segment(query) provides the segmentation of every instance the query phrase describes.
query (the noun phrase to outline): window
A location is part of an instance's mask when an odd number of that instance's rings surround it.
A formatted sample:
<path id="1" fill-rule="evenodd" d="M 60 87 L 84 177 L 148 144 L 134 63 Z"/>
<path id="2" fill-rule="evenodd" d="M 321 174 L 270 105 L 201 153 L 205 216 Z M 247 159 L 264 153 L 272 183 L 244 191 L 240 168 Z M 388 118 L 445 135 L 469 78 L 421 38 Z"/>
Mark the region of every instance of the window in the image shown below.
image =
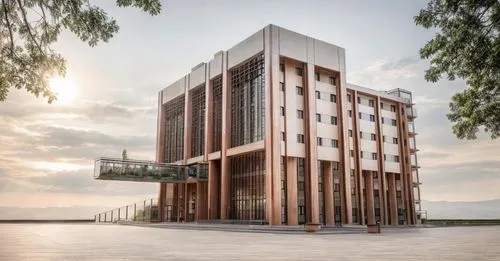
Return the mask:
<path id="1" fill-rule="evenodd" d="M 399 156 L 395 155 L 397 156 L 394 156 L 394 160 L 395 162 L 399 162 Z"/>
<path id="2" fill-rule="evenodd" d="M 386 137 L 387 136 L 383 135 L 383 142 L 386 142 Z"/>
<path id="3" fill-rule="evenodd" d="M 285 65 L 282 63 L 280 63 L 279 67 L 280 65 L 280 71 L 283 72 L 285 71 Z"/>
<path id="4" fill-rule="evenodd" d="M 321 114 L 316 114 L 316 118 L 317 122 L 321 122 Z"/>
<path id="5" fill-rule="evenodd" d="M 332 139 L 331 142 L 331 146 L 335 148 L 338 148 L 338 140 L 334 139 Z"/>
<path id="6" fill-rule="evenodd" d="M 387 154 L 384 154 L 384 161 L 387 161 Z"/>
<path id="7" fill-rule="evenodd" d="M 361 104 L 361 97 L 357 97 L 358 103 L 359 104 Z"/>
<path id="8" fill-rule="evenodd" d="M 385 122 L 385 118 L 383 116 L 381 120 L 382 124 L 386 123 Z"/>
<path id="9" fill-rule="evenodd" d="M 347 94 L 347 98 L 348 102 L 351 102 L 351 97 L 352 99 L 351 94 Z"/>
<path id="10" fill-rule="evenodd" d="M 320 74 L 319 73 L 315 73 L 315 75 L 316 81 L 320 81 Z"/>
<path id="11" fill-rule="evenodd" d="M 381 109 L 384 109 L 384 105 L 381 101 L 380 105 Z"/>
<path id="12" fill-rule="evenodd" d="M 280 108 L 281 117 L 282 116 L 286 115 L 285 114 L 285 109 L 282 105 Z"/>
<path id="13" fill-rule="evenodd" d="M 280 82 L 280 89 L 281 91 L 285 91 L 285 84 L 282 82 Z"/>
<path id="14" fill-rule="evenodd" d="M 354 150 L 350 150 L 350 156 L 353 157 L 354 157 Z"/>
<path id="15" fill-rule="evenodd" d="M 364 152 L 362 150 L 360 153 L 361 158 L 363 158 L 364 154 Z"/>
<path id="16" fill-rule="evenodd" d="M 303 95 L 303 87 L 297 86 L 296 87 L 296 93 L 299 95 Z"/>
<path id="17" fill-rule="evenodd" d="M 329 80 L 331 85 L 335 85 L 336 80 L 335 77 L 329 77 Z"/>
<path id="18" fill-rule="evenodd" d="M 359 112 L 359 119 L 362 119 L 362 114 L 363 113 Z"/>
<path id="19" fill-rule="evenodd" d="M 316 98 L 317 99 L 321 99 L 321 93 L 318 91 L 315 92 Z"/>
<path id="20" fill-rule="evenodd" d="M 303 75 L 303 69 L 299 67 L 296 67 L 296 75 L 301 76 Z"/>
<path id="21" fill-rule="evenodd" d="M 375 115 L 370 115 L 370 120 L 371 122 L 375 122 Z"/>
<path id="22" fill-rule="evenodd" d="M 336 125 L 337 125 L 337 117 L 335 116 L 331 116 L 331 124 Z"/>
<path id="23" fill-rule="evenodd" d="M 369 104 L 368 102 L 369 107 L 374 107 L 374 100 L 369 100 Z"/>
<path id="24" fill-rule="evenodd" d="M 286 137 L 285 139 L 286 135 L 285 137 L 285 132 L 281 132 L 281 140 L 284 141 L 285 141 Z"/>
<path id="25" fill-rule="evenodd" d="M 297 110 L 297 118 L 302 119 L 304 118 L 304 115 L 303 110 Z"/>
<path id="26" fill-rule="evenodd" d="M 302 134 L 297 134 L 297 142 L 300 143 L 304 143 L 304 135 Z"/>
<path id="27" fill-rule="evenodd" d="M 348 130 L 348 136 L 351 137 L 352 137 L 352 130 Z"/>
<path id="28" fill-rule="evenodd" d="M 377 159 L 377 153 L 372 153 L 372 159 L 375 160 Z"/>
<path id="29" fill-rule="evenodd" d="M 332 102 L 336 102 L 336 95 L 334 94 L 330 94 L 330 101 Z"/>
<path id="30" fill-rule="evenodd" d="M 349 117 L 352 117 L 352 110 L 348 110 L 348 113 Z"/>
<path id="31" fill-rule="evenodd" d="M 371 136 L 371 140 L 374 141 L 376 140 L 376 134 L 372 133 Z"/>
<path id="32" fill-rule="evenodd" d="M 394 119 L 391 120 L 392 126 L 397 126 L 396 120 Z"/>
<path id="33" fill-rule="evenodd" d="M 322 146 L 323 145 L 323 141 L 322 137 L 317 137 L 317 144 L 318 146 Z"/>
<path id="34" fill-rule="evenodd" d="M 304 182 L 303 181 L 299 181 L 298 183 L 299 191 L 304 191 Z"/>
<path id="35" fill-rule="evenodd" d="M 393 137 L 393 144 L 398 144 L 398 139 L 395 137 Z"/>
<path id="36" fill-rule="evenodd" d="M 396 106 L 394 105 L 390 105 L 390 111 L 395 112 L 396 112 Z"/>
<path id="37" fill-rule="evenodd" d="M 360 139 L 364 138 L 363 137 L 363 132 L 361 130 L 359 134 L 360 135 Z"/>

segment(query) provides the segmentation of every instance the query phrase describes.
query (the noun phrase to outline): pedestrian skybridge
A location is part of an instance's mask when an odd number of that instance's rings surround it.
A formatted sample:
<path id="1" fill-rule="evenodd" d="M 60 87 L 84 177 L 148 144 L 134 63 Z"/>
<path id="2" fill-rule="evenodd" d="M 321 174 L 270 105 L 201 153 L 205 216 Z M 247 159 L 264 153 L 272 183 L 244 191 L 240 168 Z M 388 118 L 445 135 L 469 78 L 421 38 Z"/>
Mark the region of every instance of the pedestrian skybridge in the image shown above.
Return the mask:
<path id="1" fill-rule="evenodd" d="M 95 160 L 94 169 L 94 179 L 101 180 L 136 181 L 134 182 L 154 182 L 177 183 L 185 182 L 189 179 L 205 180 L 208 179 L 208 168 L 207 164 L 199 163 L 191 165 L 178 165 L 174 164 L 158 163 L 150 161 L 132 160 L 125 160 L 113 158 L 99 158 Z"/>

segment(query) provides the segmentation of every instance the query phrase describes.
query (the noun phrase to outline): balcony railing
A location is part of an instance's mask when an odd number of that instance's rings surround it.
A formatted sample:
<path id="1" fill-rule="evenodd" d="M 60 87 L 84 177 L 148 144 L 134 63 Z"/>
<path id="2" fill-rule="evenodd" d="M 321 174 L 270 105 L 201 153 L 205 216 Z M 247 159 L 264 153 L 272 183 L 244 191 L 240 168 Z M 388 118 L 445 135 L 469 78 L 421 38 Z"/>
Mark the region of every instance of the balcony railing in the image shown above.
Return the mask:
<path id="1" fill-rule="evenodd" d="M 157 199 L 144 200 L 144 201 L 124 206 L 104 212 L 95 215 L 95 222 L 100 223 L 108 223 L 125 222 L 123 221 L 132 222 L 156 222 L 160 221 L 159 209 Z"/>
<path id="2" fill-rule="evenodd" d="M 410 137 L 414 137 L 417 133 L 415 132 L 415 128 L 413 123 L 411 122 L 409 123 L 408 124 L 408 133 Z"/>
<path id="3" fill-rule="evenodd" d="M 208 179 L 208 169 L 207 164 L 181 165 L 165 164 L 148 161 L 130 160 L 125 160 L 109 158 L 100 158 L 95 161 L 94 170 L 94 178 L 101 180 L 114 180 L 131 181 L 154 182 L 182 182 L 186 181 L 188 177 L 200 179 Z"/>
<path id="4" fill-rule="evenodd" d="M 407 110 L 407 114 L 408 118 L 412 119 L 417 117 L 418 116 L 417 109 L 412 106 L 412 107 Z"/>

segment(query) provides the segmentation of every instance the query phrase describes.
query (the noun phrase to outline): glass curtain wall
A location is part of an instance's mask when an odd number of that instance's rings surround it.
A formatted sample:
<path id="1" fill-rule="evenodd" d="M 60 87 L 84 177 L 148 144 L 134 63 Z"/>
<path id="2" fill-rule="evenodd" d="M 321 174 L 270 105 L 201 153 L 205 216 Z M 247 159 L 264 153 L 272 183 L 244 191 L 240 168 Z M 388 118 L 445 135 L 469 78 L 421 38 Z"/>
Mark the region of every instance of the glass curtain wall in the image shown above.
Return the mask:
<path id="1" fill-rule="evenodd" d="M 231 157 L 231 197 L 230 218 L 234 220 L 265 220 L 265 206 L 266 202 L 265 193 L 265 154 L 263 151 Z"/>
<path id="2" fill-rule="evenodd" d="M 306 214 L 305 193 L 305 159 L 303 158 L 297 158 L 297 204 L 298 224 L 305 224 L 306 220 Z"/>
<path id="3" fill-rule="evenodd" d="M 164 107 L 166 120 L 165 123 L 165 162 L 168 163 L 174 162 L 183 159 L 184 149 L 184 121 L 185 97 L 186 96 L 182 95 L 168 102 Z"/>
<path id="4" fill-rule="evenodd" d="M 205 136 L 204 138 L 205 122 L 205 110 L 206 106 L 205 93 L 205 86 L 204 84 L 201 86 L 196 88 L 191 91 L 191 100 L 192 108 L 191 115 L 192 119 L 191 128 L 191 157 L 202 156 L 204 152 Z"/>
<path id="5" fill-rule="evenodd" d="M 264 84 L 264 59 L 263 54 L 259 54 L 243 64 L 231 70 L 231 147 L 234 147 L 255 142 L 263 139 L 264 135 L 265 111 L 264 101 L 265 97 Z"/>
<path id="6" fill-rule="evenodd" d="M 213 128 L 212 145 L 212 152 L 221 151 L 222 131 L 222 76 L 218 76 L 212 80 L 213 92 L 213 101 L 212 124 Z"/>

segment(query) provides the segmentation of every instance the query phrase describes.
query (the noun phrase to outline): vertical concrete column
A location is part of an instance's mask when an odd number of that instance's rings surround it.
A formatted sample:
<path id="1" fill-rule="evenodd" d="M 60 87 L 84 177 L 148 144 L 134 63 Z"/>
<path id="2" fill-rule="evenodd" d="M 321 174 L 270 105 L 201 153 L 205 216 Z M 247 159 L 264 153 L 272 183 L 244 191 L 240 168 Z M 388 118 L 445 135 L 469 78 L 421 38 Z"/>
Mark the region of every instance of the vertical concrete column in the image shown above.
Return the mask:
<path id="1" fill-rule="evenodd" d="M 376 123 L 376 134 L 377 138 L 376 142 L 378 154 L 377 161 L 380 187 L 379 185 L 379 194 L 380 214 L 381 224 L 388 224 L 387 214 L 387 202 L 386 197 L 387 199 L 386 191 L 387 187 L 386 185 L 385 162 L 384 157 L 385 151 L 384 153 L 383 135 L 381 106 L 380 105 L 381 101 L 379 96 L 376 97 L 375 111 Z"/>
<path id="2" fill-rule="evenodd" d="M 352 129 L 353 137 L 353 144 L 355 169 L 356 171 L 355 176 L 357 184 L 358 206 L 359 212 L 358 219 L 361 221 L 360 224 L 365 224 L 365 216 L 366 214 L 364 210 L 365 202 L 363 195 L 363 187 L 364 179 L 361 162 L 360 151 L 361 153 L 360 141 L 359 132 L 360 134 L 359 120 L 360 122 L 359 115 L 359 109 L 357 100 L 358 98 L 358 94 L 355 90 L 352 97 L 353 109 L 352 113 L 353 121 L 353 131 Z"/>
<path id="3" fill-rule="evenodd" d="M 215 161 L 209 161 L 209 166 L 208 189 L 208 199 L 209 197 L 208 203 L 209 219 L 217 219 L 218 214 L 217 214 L 219 194 L 218 187 L 220 174 L 219 170 Z"/>
<path id="4" fill-rule="evenodd" d="M 343 223 L 352 224 L 352 206 L 351 189 L 350 178 L 351 168 L 355 167 L 350 165 L 350 155 L 348 129 L 348 122 L 349 118 L 347 109 L 347 90 L 345 56 L 345 48 L 339 48 L 339 76 L 336 81 L 337 91 L 337 108 L 339 119 L 339 123 L 340 163 L 340 169 L 343 181 L 341 185 L 342 198 L 341 205 L 343 210 L 342 217 Z"/>
<path id="5" fill-rule="evenodd" d="M 274 208 L 273 201 L 273 169 L 273 119 L 274 115 L 273 110 L 273 101 L 272 78 L 271 71 L 272 73 L 271 43 L 271 28 L 267 26 L 264 30 L 264 61 L 265 105 L 265 134 L 264 138 L 265 158 L 265 169 L 266 173 L 265 180 L 265 220 L 270 224 L 274 224 L 273 213 Z"/>
<path id="6" fill-rule="evenodd" d="M 307 81 L 305 105 L 306 115 L 305 119 L 306 123 L 306 162 L 308 177 L 308 185 L 309 193 L 307 193 L 309 197 L 307 203 L 309 204 L 308 209 L 310 219 L 306 222 L 315 224 L 319 223 L 319 207 L 318 184 L 318 175 L 317 171 L 318 167 L 317 155 L 316 124 L 316 109 L 315 86 L 315 68 L 313 63 L 308 62 L 306 66 L 306 75 Z"/>
<path id="7" fill-rule="evenodd" d="M 222 131 L 221 154 L 221 171 L 220 180 L 221 184 L 220 199 L 220 211 L 221 209 L 220 218 L 224 220 L 229 218 L 230 185 L 230 159 L 226 155 L 227 149 L 230 148 L 231 140 L 231 97 L 230 76 L 230 72 L 228 72 L 227 64 L 227 52 L 223 52 L 222 57 L 223 62 L 222 71 Z"/>
<path id="8" fill-rule="evenodd" d="M 181 221 L 180 220 L 180 207 L 181 209 L 180 199 L 182 194 L 181 189 L 182 184 L 180 183 L 176 183 L 174 189 L 174 203 L 177 214 L 177 222 Z"/>
<path id="9" fill-rule="evenodd" d="M 197 221 L 201 219 L 202 217 L 202 211 L 203 193 L 203 186 L 202 181 L 197 181 L 196 184 L 196 190 L 195 209 L 195 221 Z"/>
<path id="10" fill-rule="evenodd" d="M 372 171 L 366 171 L 364 175 L 365 179 L 366 197 L 366 204 L 367 208 L 366 213 L 368 226 L 369 225 L 375 224 L 376 220 L 375 219 L 375 211 L 374 200 L 373 179 L 373 175 Z"/>
<path id="11" fill-rule="evenodd" d="M 185 90 L 185 100 L 184 121 L 184 164 L 186 164 L 188 159 L 191 157 L 191 135 L 192 113 L 192 101 L 190 96 L 191 96 L 189 89 L 189 79 L 190 79 L 189 75 L 184 78 L 186 78 L 185 83 L 186 83 Z"/>
<path id="12" fill-rule="evenodd" d="M 184 190 L 184 217 L 183 217 L 185 222 L 189 221 L 188 220 L 189 208 L 189 183 L 185 183 L 183 184 Z"/>
<path id="13" fill-rule="evenodd" d="M 392 225 L 396 225 L 398 224 L 397 205 L 396 186 L 395 181 L 395 175 L 394 173 L 390 173 L 389 175 L 388 173 L 388 195 L 390 207 L 390 213 L 391 220 L 390 224 Z"/>
<path id="14" fill-rule="evenodd" d="M 286 176 L 287 174 L 287 225 L 297 225 L 298 223 L 297 202 L 298 204 L 297 197 L 297 158 L 293 157 L 286 157 L 287 171 Z"/>
<path id="15" fill-rule="evenodd" d="M 205 101 L 206 105 L 205 114 L 205 128 L 204 132 L 205 140 L 204 138 L 205 146 L 204 157 L 203 161 L 208 161 L 208 154 L 213 151 L 212 147 L 213 119 L 213 88 L 210 79 L 210 63 L 208 63 L 206 67 L 205 86 Z"/>
<path id="16" fill-rule="evenodd" d="M 333 178 L 333 167 L 331 161 L 324 161 L 323 176 L 323 189 L 324 197 L 325 217 L 326 225 L 335 225 L 335 218 L 334 201 Z"/>
<path id="17" fill-rule="evenodd" d="M 165 221 L 165 214 L 164 216 L 166 201 L 166 183 L 160 183 L 160 189 L 158 201 L 158 205 L 159 217 L 161 222 Z"/>
<path id="18" fill-rule="evenodd" d="M 165 121 L 166 121 L 162 104 L 163 104 L 163 90 L 158 95 L 158 101 L 157 126 L 156 149 L 156 163 L 160 163 L 164 162 L 165 142 Z M 164 221 L 164 211 L 165 205 L 163 193 L 165 188 L 164 184 L 160 183 L 159 198 L 158 202 L 160 215 L 160 220 Z"/>

